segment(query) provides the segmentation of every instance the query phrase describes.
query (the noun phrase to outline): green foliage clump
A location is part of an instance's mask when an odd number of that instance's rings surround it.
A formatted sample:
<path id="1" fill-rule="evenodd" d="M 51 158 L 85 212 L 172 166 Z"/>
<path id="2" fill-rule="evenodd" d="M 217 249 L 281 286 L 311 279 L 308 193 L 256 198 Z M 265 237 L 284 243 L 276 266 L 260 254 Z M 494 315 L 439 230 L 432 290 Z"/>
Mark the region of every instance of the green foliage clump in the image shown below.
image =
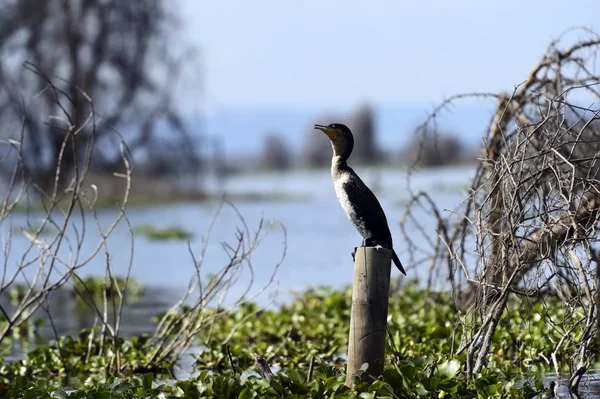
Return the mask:
<path id="1" fill-rule="evenodd" d="M 166 228 L 161 228 L 151 225 L 140 225 L 135 228 L 134 232 L 144 236 L 151 240 L 161 241 L 172 240 L 190 240 L 194 234 L 180 227 L 176 227 L 174 226 Z"/>
<path id="2" fill-rule="evenodd" d="M 543 373 L 551 367 L 547 359 L 551 358 L 553 353 L 561 372 L 568 374 L 571 360 L 576 354 L 585 329 L 585 324 L 580 321 L 585 317 L 583 304 L 589 309 L 589 305 L 580 303 L 573 306 L 565 306 L 564 302 L 557 296 L 547 296 L 543 298 L 525 299 L 513 298 L 509 303 L 493 339 L 493 350 L 488 358 L 488 362 L 492 367 L 496 366 L 503 369 L 527 371 L 529 373 Z M 562 343 L 557 350 L 557 345 L 562 339 Z M 567 339 L 563 340 L 566 335 Z"/>
<path id="3" fill-rule="evenodd" d="M 529 397 L 547 391 L 541 381 L 548 365 L 542 360 L 554 351 L 557 340 L 568 326 L 567 322 L 577 323 L 576 311 L 567 311 L 556 298 L 541 300 L 512 298 L 499 324 L 486 367 L 481 373 L 469 379 L 465 371 L 466 353 L 457 351 L 479 321 L 474 313 L 465 315 L 456 309 L 450 293 L 436 293 L 422 289 L 412 280 L 402 286 L 390 297 L 388 322 L 389 332 L 386 364 L 383 374 L 370 384 L 355 376 L 353 388 L 345 386 L 345 364 L 351 303 L 351 290 L 312 289 L 295 295 L 293 300 L 276 309 L 262 309 L 255 304 L 245 304 L 229 314 L 207 309 L 204 316 L 209 319 L 214 318 L 214 323 L 199 333 L 198 340 L 202 350 L 196 357 L 197 377 L 170 383 L 153 381 L 151 376 L 139 374 L 150 371 L 167 377 L 174 364 L 168 360 L 156 365 L 149 356 L 155 349 L 147 338 L 119 339 L 115 345 L 97 336 L 90 341 L 88 332 L 84 332 L 76 339 L 66 338 L 30 353 L 25 360 L 2 366 L 0 373 L 8 384 L 9 397 L 22 397 L 27 389 L 43 398 L 50 391 L 39 384 L 78 387 L 65 397 L 138 397 L 295 398 L 442 398 Z M 264 357 L 274 372 L 274 378 L 261 378 L 257 373 L 254 354 Z M 556 353 L 558 359 L 567 359 L 570 348 L 566 345 Z M 30 381 L 20 387 L 16 382 L 20 377 Z M 314 358 L 314 371 L 309 379 L 310 362 Z M 178 328 L 186 328 L 187 323 L 181 318 Z M 54 397 L 62 397 L 62 391 L 53 391 Z M 178 320 L 179 314 L 170 314 L 169 319 Z M 574 338 L 581 332 L 574 328 Z M 115 381 L 114 376 L 127 377 Z"/>
<path id="4" fill-rule="evenodd" d="M 460 329 L 458 328 L 460 321 L 459 315 L 456 310 L 450 293 L 446 292 L 437 293 L 419 288 L 417 281 L 410 281 L 389 298 L 388 323 L 393 342 L 392 346 L 397 355 L 404 357 L 414 357 L 428 355 L 433 353 L 446 354 L 452 354 L 453 346 L 458 342 Z"/>
<path id="5" fill-rule="evenodd" d="M 345 362 L 343 357 L 347 351 L 348 330 L 351 304 L 351 289 L 336 291 L 326 288 L 317 288 L 296 295 L 293 301 L 277 310 L 261 310 L 254 304 L 245 304 L 239 310 L 220 320 L 205 334 L 201 334 L 207 349 L 198 360 L 198 368 L 203 369 L 220 370 L 229 367 L 226 343 L 236 364 L 244 368 L 254 363 L 253 352 L 259 353 L 275 366 L 305 368 L 313 355 L 325 361 L 340 365 Z M 436 353 L 452 353 L 452 337 L 458 320 L 449 294 L 433 294 L 418 288 L 416 283 L 412 282 L 403 287 L 400 292 L 390 298 L 388 314 L 390 331 L 392 338 L 390 350 L 399 357 L 414 357 Z"/>
<path id="6" fill-rule="evenodd" d="M 174 362 L 164 361 L 158 364 L 151 361 L 151 354 L 154 349 L 147 336 L 134 337 L 130 339 L 119 338 L 115 340 L 101 334 L 98 328 L 90 330 L 82 330 L 77 337 L 62 337 L 58 340 L 30 351 L 24 359 L 0 366 L 0 382 L 8 383 L 20 377 L 24 378 L 29 381 L 41 382 L 49 386 L 72 387 L 87 383 L 99 383 L 105 381 L 107 377 L 119 374 L 124 375 L 130 375 L 151 371 L 169 376 Z"/>
<path id="7" fill-rule="evenodd" d="M 316 356 L 328 362 L 342 364 L 343 360 L 338 356 L 345 353 L 348 336 L 347 328 L 350 318 L 349 304 L 351 299 L 349 291 L 334 291 L 326 288 L 310 290 L 296 296 L 290 304 L 282 305 L 279 310 L 260 310 L 256 304 L 244 304 L 235 312 L 217 321 L 213 328 L 202 333 L 200 337 L 207 348 L 197 360 L 199 369 L 222 370 L 229 367 L 226 345 L 229 345 L 229 350 L 237 366 L 246 368 L 254 364 L 253 353 L 258 353 L 277 366 L 289 368 L 306 368 L 312 356 Z"/>
<path id="8" fill-rule="evenodd" d="M 67 398 L 71 399 L 88 398 L 209 398 L 227 399 L 276 398 L 313 398 L 317 399 L 332 398 L 346 399 L 371 398 L 391 399 L 408 398 L 471 398 L 504 397 L 530 397 L 537 392 L 527 384 L 520 388 L 505 382 L 490 374 L 481 376 L 475 383 L 475 388 L 467 388 L 456 380 L 458 365 L 454 362 L 441 363 L 435 370 L 422 367 L 427 363 L 418 358 L 415 362 L 403 362 L 400 366 L 386 369 L 381 377 L 372 383 L 363 382 L 359 377 L 355 378 L 352 389 L 344 384 L 345 376 L 340 369 L 325 365 L 316 368 L 310 380 L 306 372 L 291 370 L 286 373 L 279 373 L 269 380 L 253 375 L 242 375 L 230 373 L 217 374 L 204 370 L 196 377 L 183 381 L 172 382 L 156 381 L 152 373 L 124 378 L 110 378 L 104 383 L 96 384 L 88 383 L 68 393 L 61 388 L 50 388 L 40 383 L 31 382 L 24 377 L 18 377 L 9 383 L 0 384 L 0 398 Z"/>
<path id="9" fill-rule="evenodd" d="M 485 392 L 487 396 L 502 395 L 512 391 L 522 393 L 530 389 L 528 383 L 516 389 L 516 382 L 532 377 L 540 391 L 544 388 L 538 380 L 549 367 L 541 355 L 533 358 L 532 354 L 551 353 L 562 329 L 553 328 L 552 333 L 542 317 L 559 317 L 565 311 L 552 299 L 541 302 L 523 301 L 517 297 L 512 300 L 495 336 L 488 367 L 472 381 L 468 381 L 463 369 L 466 362 L 465 352 L 457 353 L 467 328 L 473 328 L 477 322 L 471 317 L 465 317 L 456 308 L 450 293 L 428 291 L 420 288 L 415 280 L 404 285 L 390 298 L 388 316 L 389 331 L 386 368 L 383 378 L 397 391 L 400 384 L 397 373 L 407 380 L 402 383 L 418 391 L 456 393 L 468 387 L 473 392 Z M 231 372 L 232 367 L 247 370 L 254 369 L 254 352 L 263 356 L 272 367 L 285 373 L 289 370 L 307 370 L 311 357 L 317 358 L 319 362 L 343 371 L 347 346 L 351 301 L 351 289 L 336 291 L 326 288 L 319 288 L 297 294 L 292 302 L 277 309 L 261 310 L 254 304 L 245 304 L 239 310 L 217 321 L 213 327 L 200 335 L 206 348 L 197 358 L 196 368 L 221 373 Z M 450 364 L 458 369 L 456 375 L 441 384 L 431 373 L 444 365 L 446 369 Z M 568 353 L 563 347 L 559 352 L 559 358 L 566 358 Z M 554 341 L 541 339 L 549 335 Z M 530 326 L 525 332 L 522 325 Z"/>

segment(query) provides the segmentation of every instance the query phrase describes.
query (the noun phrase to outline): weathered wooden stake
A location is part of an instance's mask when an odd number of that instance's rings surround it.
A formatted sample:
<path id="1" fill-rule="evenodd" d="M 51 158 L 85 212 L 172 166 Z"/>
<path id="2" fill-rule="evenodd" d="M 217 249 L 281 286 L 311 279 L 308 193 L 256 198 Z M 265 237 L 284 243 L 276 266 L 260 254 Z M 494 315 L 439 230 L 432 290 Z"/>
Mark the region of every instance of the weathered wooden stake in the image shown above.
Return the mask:
<path id="1" fill-rule="evenodd" d="M 356 250 L 355 258 L 352 303 L 348 350 L 348 359 L 346 385 L 351 386 L 353 376 L 361 372 L 360 368 L 366 362 L 369 366 L 366 374 L 377 376 L 383 371 L 385 354 L 386 330 L 390 281 L 392 251 L 384 248 L 366 247 L 361 247 Z M 363 378 L 370 378 L 364 374 Z"/>

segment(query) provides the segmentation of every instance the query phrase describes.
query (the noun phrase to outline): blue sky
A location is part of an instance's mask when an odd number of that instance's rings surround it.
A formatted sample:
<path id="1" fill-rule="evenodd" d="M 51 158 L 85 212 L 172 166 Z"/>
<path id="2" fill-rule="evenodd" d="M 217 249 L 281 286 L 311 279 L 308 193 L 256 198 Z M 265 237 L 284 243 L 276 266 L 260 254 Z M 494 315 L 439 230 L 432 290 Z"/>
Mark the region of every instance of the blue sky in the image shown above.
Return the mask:
<path id="1" fill-rule="evenodd" d="M 260 151 L 264 133 L 281 133 L 294 148 L 300 148 L 316 117 L 326 115 L 345 116 L 355 107 L 368 103 L 375 109 L 379 143 L 385 147 L 398 149 L 409 139 L 414 128 L 438 102 L 454 94 L 475 91 L 491 92 L 510 91 L 524 80 L 531 69 L 541 58 L 549 43 L 570 27 L 579 26 L 600 30 L 600 1 L 514 0 L 491 1 L 487 0 L 423 1 L 289 0 L 215 1 L 180 0 L 184 40 L 199 47 L 206 72 L 206 90 L 204 95 L 196 90 L 202 86 L 202 73 L 196 73 L 196 80 L 186 82 L 188 90 L 181 98 L 183 110 L 194 115 L 208 115 L 205 124 L 194 122 L 195 128 L 222 137 L 227 153 L 247 153 Z M 462 103 L 440 124 L 462 136 L 467 143 L 479 146 L 493 103 Z M 569 42 L 585 36 L 579 31 L 568 35 Z M 332 122 L 318 118 L 319 123 Z"/>
<path id="2" fill-rule="evenodd" d="M 457 92 L 509 90 L 524 79 L 529 70 L 540 58 L 548 43 L 566 29 L 573 26 L 596 27 L 600 12 L 600 1 L 505 0 L 501 1 L 468 0 L 462 1 L 414 1 L 292 0 L 215 1 L 181 0 L 186 38 L 202 48 L 206 65 L 208 86 L 207 101 L 210 108 L 316 107 L 345 108 L 366 101 L 377 104 L 431 104 Z"/>

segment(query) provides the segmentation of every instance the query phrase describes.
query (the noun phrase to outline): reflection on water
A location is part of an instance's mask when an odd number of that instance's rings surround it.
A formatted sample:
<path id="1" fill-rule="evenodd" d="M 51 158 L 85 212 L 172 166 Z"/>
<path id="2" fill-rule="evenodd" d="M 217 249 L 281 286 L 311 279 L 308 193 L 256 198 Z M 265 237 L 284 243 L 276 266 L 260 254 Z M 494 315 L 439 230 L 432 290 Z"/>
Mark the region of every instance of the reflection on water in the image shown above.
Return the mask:
<path id="1" fill-rule="evenodd" d="M 591 369 L 582 379 L 580 383 L 579 392 L 575 393 L 568 390 L 569 384 L 569 380 L 568 376 L 562 376 L 557 380 L 556 376 L 549 376 L 544 379 L 544 385 L 549 386 L 551 382 L 558 383 L 555 390 L 557 397 L 562 398 L 583 398 L 581 399 L 590 398 L 600 398 L 600 369 Z"/>

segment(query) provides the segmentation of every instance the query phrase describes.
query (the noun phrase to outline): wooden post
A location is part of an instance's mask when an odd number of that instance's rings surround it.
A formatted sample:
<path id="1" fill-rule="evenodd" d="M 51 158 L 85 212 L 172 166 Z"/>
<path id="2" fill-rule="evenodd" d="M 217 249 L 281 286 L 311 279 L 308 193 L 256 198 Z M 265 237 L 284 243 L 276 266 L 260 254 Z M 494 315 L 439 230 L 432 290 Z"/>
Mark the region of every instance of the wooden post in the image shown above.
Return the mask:
<path id="1" fill-rule="evenodd" d="M 351 316 L 349 337 L 346 385 L 352 387 L 352 377 L 361 372 L 360 368 L 365 362 L 369 365 L 367 373 L 373 376 L 378 376 L 383 370 L 385 354 L 386 330 L 390 281 L 392 251 L 384 248 L 366 247 L 361 247 L 356 250 L 355 258 Z M 362 378 L 369 379 L 368 375 Z"/>

